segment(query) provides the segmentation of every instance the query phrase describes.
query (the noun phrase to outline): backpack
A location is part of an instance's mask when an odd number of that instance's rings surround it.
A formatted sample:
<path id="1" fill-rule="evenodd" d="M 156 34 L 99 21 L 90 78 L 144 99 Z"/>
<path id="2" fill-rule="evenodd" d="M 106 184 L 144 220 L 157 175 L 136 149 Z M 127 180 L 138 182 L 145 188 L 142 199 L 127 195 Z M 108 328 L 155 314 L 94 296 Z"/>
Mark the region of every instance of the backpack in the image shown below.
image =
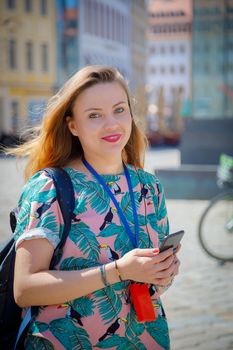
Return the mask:
<path id="1" fill-rule="evenodd" d="M 29 307 L 30 315 L 26 325 L 21 325 L 21 317 L 22 309 L 15 302 L 13 294 L 14 266 L 16 251 L 15 250 L 15 242 L 14 238 L 11 238 L 0 251 L 0 349 L 8 350 L 19 348 L 19 343 L 21 347 L 24 341 L 23 336 L 19 335 L 19 328 L 23 328 L 21 333 L 25 336 L 30 321 L 32 316 L 36 315 L 38 311 L 38 307 Z M 42 170 L 47 172 L 48 176 L 53 179 L 57 194 L 57 199 L 60 206 L 64 222 L 64 231 L 60 242 L 54 252 L 50 265 L 51 270 L 59 261 L 62 255 L 62 249 L 70 230 L 73 211 L 75 206 L 74 191 L 72 183 L 70 178 L 66 171 L 60 168 L 46 168 Z M 17 210 L 13 210 L 10 214 L 10 222 L 12 233 L 15 229 L 17 220 Z M 17 343 L 17 347 L 15 347 L 15 343 Z M 18 344 L 18 337 L 20 341 Z"/>

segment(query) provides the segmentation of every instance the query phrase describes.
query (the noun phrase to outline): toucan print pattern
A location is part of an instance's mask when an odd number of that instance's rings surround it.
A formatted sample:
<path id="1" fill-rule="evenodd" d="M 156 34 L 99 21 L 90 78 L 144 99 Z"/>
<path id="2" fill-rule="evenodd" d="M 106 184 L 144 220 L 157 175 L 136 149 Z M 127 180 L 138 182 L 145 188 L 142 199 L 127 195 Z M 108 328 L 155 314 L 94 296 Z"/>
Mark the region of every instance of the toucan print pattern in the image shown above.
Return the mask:
<path id="1" fill-rule="evenodd" d="M 157 318 L 152 322 L 138 323 L 128 292 L 129 281 L 124 281 L 112 285 L 85 296 L 72 300 L 60 305 L 46 306 L 41 306 L 38 315 L 31 324 L 25 342 L 25 349 L 115 349 L 119 350 L 170 349 L 168 327 L 163 307 L 155 286 L 150 285 L 149 290 Z M 134 248 L 119 218 L 117 211 L 107 193 L 89 172 L 81 173 L 72 168 L 65 168 L 72 180 L 75 191 L 75 206 L 70 233 L 63 250 L 63 255 L 56 269 L 61 270 L 79 270 L 96 266 L 116 260 Z M 17 248 L 23 240 L 35 239 L 42 237 L 48 239 L 55 248 L 59 242 L 64 226 L 62 217 L 56 197 L 56 191 L 52 181 L 42 170 L 31 177 L 24 187 L 19 202 L 19 213 L 15 236 Z M 157 247 L 168 233 L 169 229 L 164 194 L 160 183 L 156 176 L 136 168 L 131 165 L 127 165 L 129 171 L 136 203 L 140 229 L 139 238 L 139 248 Z M 103 175 L 104 179 L 120 205 L 129 224 L 133 228 L 133 215 L 127 183 L 124 173 L 116 175 Z"/>

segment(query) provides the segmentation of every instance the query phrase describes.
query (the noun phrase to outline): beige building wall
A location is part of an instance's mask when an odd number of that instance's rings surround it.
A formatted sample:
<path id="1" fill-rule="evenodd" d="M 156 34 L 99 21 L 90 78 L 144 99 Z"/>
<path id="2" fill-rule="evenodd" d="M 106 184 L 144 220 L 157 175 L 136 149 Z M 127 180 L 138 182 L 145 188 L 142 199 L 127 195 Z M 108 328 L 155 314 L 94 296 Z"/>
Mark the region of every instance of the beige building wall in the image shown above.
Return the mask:
<path id="1" fill-rule="evenodd" d="M 56 51 L 55 28 L 55 14 L 54 1 L 47 1 L 33 0 L 29 1 L 31 7 L 26 9 L 26 1 L 21 0 L 13 2 L 13 8 L 8 8 L 7 1 L 0 1 L 0 119 L 0 133 L 14 133 L 29 122 L 29 115 L 33 115 L 37 118 L 37 113 L 41 114 L 42 110 L 41 105 L 51 96 L 55 79 L 55 59 Z M 31 56 L 31 67 L 29 61 Z M 29 111 L 30 107 L 33 110 Z"/>
<path id="2" fill-rule="evenodd" d="M 159 0 L 151 0 L 148 2 L 149 22 L 149 26 L 147 34 L 148 48 L 148 84 L 153 88 L 158 89 L 163 87 L 165 98 L 170 105 L 174 88 L 178 88 L 182 90 L 182 95 L 185 100 L 191 97 L 191 46 L 192 34 L 191 30 L 192 22 L 192 0 L 175 0 L 171 1 Z"/>

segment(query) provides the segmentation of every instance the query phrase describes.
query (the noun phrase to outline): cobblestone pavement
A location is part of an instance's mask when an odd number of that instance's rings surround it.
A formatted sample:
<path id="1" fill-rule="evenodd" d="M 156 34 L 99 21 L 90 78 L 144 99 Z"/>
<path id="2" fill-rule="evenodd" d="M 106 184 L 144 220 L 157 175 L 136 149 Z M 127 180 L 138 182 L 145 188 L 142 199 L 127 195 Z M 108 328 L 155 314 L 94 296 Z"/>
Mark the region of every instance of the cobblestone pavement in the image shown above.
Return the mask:
<path id="1" fill-rule="evenodd" d="M 233 350 L 233 264 L 227 264 L 220 266 L 213 260 L 205 255 L 199 246 L 197 238 L 197 227 L 199 218 L 207 203 L 206 201 L 199 201 L 167 200 L 168 213 L 170 220 L 171 232 L 182 229 L 186 231 L 182 244 L 182 249 L 179 255 L 181 262 L 180 273 L 177 277 L 173 285 L 162 297 L 166 311 L 169 323 L 171 336 L 171 350 Z M 0 160 L 0 243 L 4 241 L 10 232 L 8 221 L 9 210 L 15 206 L 23 183 L 22 170 L 22 161 L 18 165 L 18 171 L 14 159 Z M 153 153 L 147 156 L 147 169 L 152 170 L 152 159 L 154 164 L 159 161 L 159 157 Z M 172 159 L 175 167 L 176 165 L 174 160 L 178 153 L 162 153 L 163 161 L 169 160 L 169 157 L 175 155 Z"/>
<path id="2" fill-rule="evenodd" d="M 197 231 L 198 221 L 202 212 L 207 204 L 207 201 L 176 201 L 167 201 L 167 204 L 171 227 L 171 232 L 182 228 L 186 232 L 182 242 L 182 249 L 179 254 L 179 258 L 181 262 L 180 273 L 177 277 L 172 287 L 162 297 L 170 325 L 172 350 L 222 350 L 233 349 L 233 264 L 226 264 L 222 267 L 212 259 L 205 255 L 199 245 L 197 237 Z M 210 229 L 210 238 L 211 236 L 211 227 Z"/>

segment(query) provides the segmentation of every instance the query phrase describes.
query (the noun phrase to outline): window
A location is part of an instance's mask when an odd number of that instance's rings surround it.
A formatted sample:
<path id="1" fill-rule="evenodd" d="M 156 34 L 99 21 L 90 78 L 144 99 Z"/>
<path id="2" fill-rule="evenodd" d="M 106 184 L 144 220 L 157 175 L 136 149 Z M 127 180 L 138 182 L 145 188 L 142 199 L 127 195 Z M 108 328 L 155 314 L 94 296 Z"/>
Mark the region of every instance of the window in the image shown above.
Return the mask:
<path id="1" fill-rule="evenodd" d="M 19 103 L 16 101 L 11 101 L 10 109 L 11 111 L 11 125 L 13 133 L 16 133 L 18 131 L 19 125 Z"/>
<path id="2" fill-rule="evenodd" d="M 165 53 L 165 47 L 161 46 L 160 49 L 160 53 L 163 54 Z"/>
<path id="3" fill-rule="evenodd" d="M 170 94 L 173 95 L 174 95 L 175 89 L 175 87 L 173 85 L 170 89 Z"/>
<path id="4" fill-rule="evenodd" d="M 182 43 L 179 48 L 180 53 L 184 53 L 185 51 L 185 47 Z"/>
<path id="5" fill-rule="evenodd" d="M 160 68 L 160 73 L 163 74 L 165 73 L 165 68 L 166 67 L 162 66 Z"/>
<path id="6" fill-rule="evenodd" d="M 169 26 L 165 25 L 162 25 L 161 28 L 161 32 L 165 33 L 169 32 Z"/>
<path id="7" fill-rule="evenodd" d="M 204 50 L 205 52 L 209 52 L 210 50 L 210 46 L 208 42 L 207 41 L 204 45 Z"/>
<path id="8" fill-rule="evenodd" d="M 178 90 L 180 94 L 183 94 L 184 92 L 184 87 L 183 86 L 179 86 Z"/>
<path id="9" fill-rule="evenodd" d="M 17 68 L 16 53 L 16 40 L 14 39 L 10 39 L 8 43 L 8 56 L 9 68 L 11 69 L 15 69 Z"/>
<path id="10" fill-rule="evenodd" d="M 90 15 L 90 0 L 86 0 L 85 3 L 84 9 L 85 13 L 84 16 L 85 14 L 84 20 L 85 32 L 89 33 L 90 29 L 89 21 Z"/>
<path id="11" fill-rule="evenodd" d="M 25 0 L 24 7 L 25 5 L 25 11 L 29 13 L 32 12 L 32 0 Z"/>
<path id="12" fill-rule="evenodd" d="M 184 74 L 185 70 L 184 64 L 183 66 L 182 64 L 179 68 L 180 73 L 183 74 Z"/>
<path id="13" fill-rule="evenodd" d="M 43 72 L 47 72 L 48 70 L 48 45 L 46 44 L 42 44 L 41 48 L 42 60 L 42 70 Z"/>
<path id="14" fill-rule="evenodd" d="M 112 36 L 113 40 L 116 40 L 116 29 L 117 31 L 116 26 L 116 19 L 117 13 L 115 9 L 113 9 L 112 25 L 112 31 L 113 35 Z M 103 5 L 104 7 L 106 6 L 104 5 Z"/>
<path id="15" fill-rule="evenodd" d="M 26 66 L 29 71 L 33 70 L 33 43 L 31 42 L 27 42 L 26 45 Z"/>
<path id="16" fill-rule="evenodd" d="M 47 1 L 45 0 L 40 0 L 40 14 L 44 16 L 45 15 L 47 14 Z"/>
<path id="17" fill-rule="evenodd" d="M 120 34 L 120 42 L 123 43 L 124 43 L 124 33 L 123 29 L 124 29 L 123 25 L 124 21 L 124 17 L 123 19 L 124 16 L 120 14 L 119 20 Z"/>
<path id="18" fill-rule="evenodd" d="M 5 1 L 6 5 L 6 8 L 9 9 L 14 9 L 15 7 L 15 0 L 7 0 Z"/>
<path id="19" fill-rule="evenodd" d="M 156 74 L 156 67 L 152 66 L 150 69 L 151 74 Z"/>
<path id="20" fill-rule="evenodd" d="M 159 33 L 159 26 L 154 25 L 153 27 L 152 25 L 152 29 L 153 33 Z"/>
<path id="21" fill-rule="evenodd" d="M 211 72 L 210 71 L 210 67 L 208 62 L 205 62 L 203 68 L 204 68 L 204 72 L 207 73 Z"/>
<path id="22" fill-rule="evenodd" d="M 175 68 L 176 67 L 172 66 L 170 68 L 170 73 L 173 74 L 175 73 Z"/>
<path id="23" fill-rule="evenodd" d="M 151 54 L 155 54 L 156 52 L 156 48 L 154 47 L 150 47 L 150 52 Z"/>

